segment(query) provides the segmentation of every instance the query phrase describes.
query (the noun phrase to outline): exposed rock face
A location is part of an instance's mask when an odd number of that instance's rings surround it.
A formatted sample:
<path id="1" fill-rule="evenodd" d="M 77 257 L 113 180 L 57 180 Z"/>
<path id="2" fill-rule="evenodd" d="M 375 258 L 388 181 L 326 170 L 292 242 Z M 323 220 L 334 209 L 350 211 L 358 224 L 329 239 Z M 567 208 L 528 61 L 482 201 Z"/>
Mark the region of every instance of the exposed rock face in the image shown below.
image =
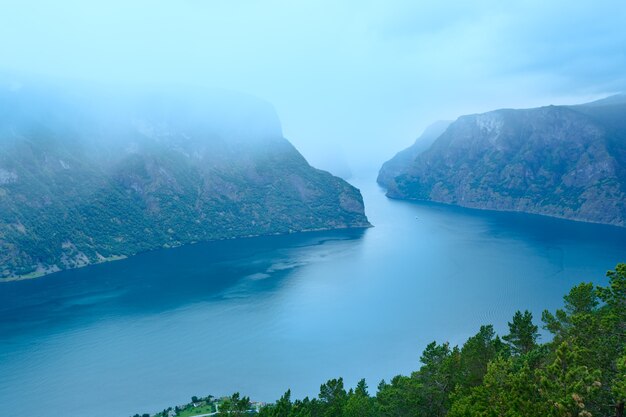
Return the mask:
<path id="1" fill-rule="evenodd" d="M 430 147 L 399 168 L 391 175 L 386 174 L 384 166 L 378 181 L 388 189 L 388 196 L 394 198 L 434 201 L 474 208 L 525 212 L 582 221 L 626 226 L 626 100 L 612 99 L 579 106 L 553 106 L 524 110 L 499 110 L 488 113 L 461 117 L 447 128 Z"/>
<path id="2" fill-rule="evenodd" d="M 312 167 L 282 135 L 280 124 L 271 106 L 257 99 L 232 93 L 197 94 L 137 96 L 79 95 L 36 88 L 0 92 L 0 278 L 46 273 L 86 265 L 161 247 L 171 247 L 199 241 L 312 230 L 369 226 L 359 191 L 341 179 Z"/>

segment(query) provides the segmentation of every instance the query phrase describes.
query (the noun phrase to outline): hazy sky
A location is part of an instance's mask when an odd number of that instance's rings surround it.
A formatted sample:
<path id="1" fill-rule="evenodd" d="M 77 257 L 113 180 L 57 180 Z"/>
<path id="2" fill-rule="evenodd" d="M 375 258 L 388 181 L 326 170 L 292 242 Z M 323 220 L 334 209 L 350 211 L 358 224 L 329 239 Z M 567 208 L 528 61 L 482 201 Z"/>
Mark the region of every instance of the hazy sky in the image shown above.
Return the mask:
<path id="1" fill-rule="evenodd" d="M 185 84 L 234 89 L 261 97 L 274 104 L 282 121 L 285 134 L 312 162 L 321 162 L 322 152 L 343 152 L 354 166 L 366 161 L 376 166 L 413 141 L 425 126 L 436 120 L 503 107 L 518 107 L 577 102 L 626 89 L 626 1 L 543 0 L 539 1 L 359 1 L 151 0 L 95 1 L 77 0 L 0 0 L 0 70 L 25 72 L 117 84 Z"/>

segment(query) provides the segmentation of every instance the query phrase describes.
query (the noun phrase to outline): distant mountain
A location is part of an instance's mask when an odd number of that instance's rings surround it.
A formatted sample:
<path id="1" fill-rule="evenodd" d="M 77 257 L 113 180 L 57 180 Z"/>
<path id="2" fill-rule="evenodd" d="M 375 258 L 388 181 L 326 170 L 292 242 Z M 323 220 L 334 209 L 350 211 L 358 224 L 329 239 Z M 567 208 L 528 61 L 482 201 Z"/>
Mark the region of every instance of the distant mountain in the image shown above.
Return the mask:
<path id="1" fill-rule="evenodd" d="M 575 106 L 572 107 L 600 107 L 610 105 L 615 105 L 626 104 L 626 94 L 621 93 L 613 95 L 591 102 Z"/>
<path id="2" fill-rule="evenodd" d="M 381 184 L 386 184 L 390 182 L 397 176 L 403 173 L 407 166 L 411 165 L 417 156 L 429 148 L 435 141 L 449 126 L 453 122 L 449 121 L 438 121 L 427 127 L 422 134 L 414 143 L 413 145 L 399 152 L 391 159 L 383 164 L 382 168 L 380 169 L 377 181 Z"/>
<path id="3" fill-rule="evenodd" d="M 626 226 L 626 96 L 620 95 L 583 105 L 573 106 L 552 106 L 521 110 L 506 109 L 460 117 L 439 136 L 429 148 L 410 160 L 397 164 L 392 172 L 388 167 L 393 160 L 384 164 L 378 181 L 388 189 L 387 195 L 392 198 L 433 201 L 481 209 L 518 211 L 589 222 Z"/>
<path id="4" fill-rule="evenodd" d="M 81 88 L 63 90 L 42 84 L 28 86 L 12 83 L 0 91 L 0 278 L 34 276 L 132 255 L 147 250 L 209 240 L 315 230 L 369 226 L 359 191 L 341 179 L 312 167 L 282 135 L 279 121 L 272 107 L 260 100 L 240 94 L 221 92 L 187 92 L 119 95 Z"/>
<path id="5" fill-rule="evenodd" d="M 353 174 L 348 158 L 344 150 L 337 144 L 331 144 L 320 147 L 316 147 L 312 146 L 310 150 L 305 150 L 305 154 L 307 155 L 307 159 L 317 167 L 331 173 L 336 176 L 348 181 L 352 178 Z"/>

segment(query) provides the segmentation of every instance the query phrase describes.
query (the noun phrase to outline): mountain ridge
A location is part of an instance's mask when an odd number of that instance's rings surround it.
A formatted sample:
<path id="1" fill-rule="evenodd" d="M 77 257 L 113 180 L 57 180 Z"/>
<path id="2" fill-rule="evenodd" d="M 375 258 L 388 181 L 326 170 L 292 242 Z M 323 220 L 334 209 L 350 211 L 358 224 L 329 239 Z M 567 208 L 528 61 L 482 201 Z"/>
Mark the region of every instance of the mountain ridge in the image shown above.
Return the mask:
<path id="1" fill-rule="evenodd" d="M 21 87 L 0 93 L 0 280 L 34 277 L 58 271 L 121 258 L 145 251 L 203 241 L 339 228 L 369 227 L 360 192 L 343 180 L 310 166 L 306 160 L 283 135 L 279 120 L 272 107 L 263 101 L 244 95 L 222 92 L 216 95 L 159 93 L 114 95 L 81 91 L 79 97 L 54 89 L 46 91 Z"/>
<path id="2" fill-rule="evenodd" d="M 626 106 L 611 101 L 591 106 L 547 106 L 531 109 L 502 109 L 480 114 L 461 116 L 446 129 L 429 147 L 403 166 L 398 174 L 388 179 L 383 165 L 378 182 L 387 188 L 387 195 L 391 198 L 432 201 L 481 209 L 524 212 L 581 221 L 626 227 L 626 133 Z"/>

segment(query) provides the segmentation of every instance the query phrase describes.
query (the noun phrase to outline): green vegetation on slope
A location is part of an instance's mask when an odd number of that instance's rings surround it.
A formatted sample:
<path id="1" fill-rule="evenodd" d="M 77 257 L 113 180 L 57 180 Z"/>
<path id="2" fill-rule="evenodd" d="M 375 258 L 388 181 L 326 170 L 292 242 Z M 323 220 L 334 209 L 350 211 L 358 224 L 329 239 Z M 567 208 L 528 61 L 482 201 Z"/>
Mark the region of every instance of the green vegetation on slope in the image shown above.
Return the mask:
<path id="1" fill-rule="evenodd" d="M 614 271 L 608 271 L 609 284 L 605 287 L 584 283 L 574 287 L 564 298 L 564 308 L 554 312 L 544 311 L 542 315 L 543 327 L 552 334 L 552 341 L 540 344 L 538 329 L 530 312 L 516 312 L 509 325 L 509 333 L 499 338 L 491 325 L 485 325 L 461 347 L 433 342 L 427 346 L 421 357 L 422 368 L 408 376 L 396 376 L 389 382 L 381 381 L 375 395 L 370 395 L 365 380 L 361 380 L 355 388 L 346 390 L 342 378 L 330 380 L 321 386 L 318 398 L 293 400 L 289 390 L 275 403 L 262 408 L 259 415 L 263 417 L 549 417 L 588 417 L 623 416 L 626 399 L 626 264 L 619 264 Z M 224 410 L 222 415 L 244 415 L 248 412 Z"/>
<path id="2" fill-rule="evenodd" d="M 21 91 L 0 93 L 0 280 L 18 276 L 27 277 L 119 258 L 156 248 L 177 246 L 202 241 L 313 230 L 368 226 L 360 192 L 345 181 L 310 166 L 302 156 L 281 134 L 279 122 L 270 107 L 258 100 L 245 97 L 185 97 L 156 96 L 148 103 L 141 97 L 134 100 L 116 98 L 104 109 L 98 106 L 105 99 L 90 95 L 82 100 L 64 95 Z M 224 109 L 229 101 L 232 109 Z"/>
<path id="3" fill-rule="evenodd" d="M 215 398 L 210 395 L 204 398 L 193 396 L 190 403 L 183 405 L 168 408 L 154 415 L 160 417 L 190 417 L 212 415 L 237 417 L 257 413 L 262 404 L 258 403 L 252 403 L 249 397 L 242 397 L 238 392 L 229 397 Z M 132 417 L 150 417 L 150 413 L 136 414 Z"/>
<path id="4" fill-rule="evenodd" d="M 453 123 L 426 149 L 414 146 L 401 153 L 383 165 L 378 176 L 379 183 L 387 188 L 388 197 L 415 200 L 426 200 L 480 209 L 519 211 L 589 222 L 626 226 L 626 100 L 623 96 L 621 104 L 612 100 L 577 106 L 552 106 L 520 110 L 504 109 L 481 114 L 462 116 Z"/>

